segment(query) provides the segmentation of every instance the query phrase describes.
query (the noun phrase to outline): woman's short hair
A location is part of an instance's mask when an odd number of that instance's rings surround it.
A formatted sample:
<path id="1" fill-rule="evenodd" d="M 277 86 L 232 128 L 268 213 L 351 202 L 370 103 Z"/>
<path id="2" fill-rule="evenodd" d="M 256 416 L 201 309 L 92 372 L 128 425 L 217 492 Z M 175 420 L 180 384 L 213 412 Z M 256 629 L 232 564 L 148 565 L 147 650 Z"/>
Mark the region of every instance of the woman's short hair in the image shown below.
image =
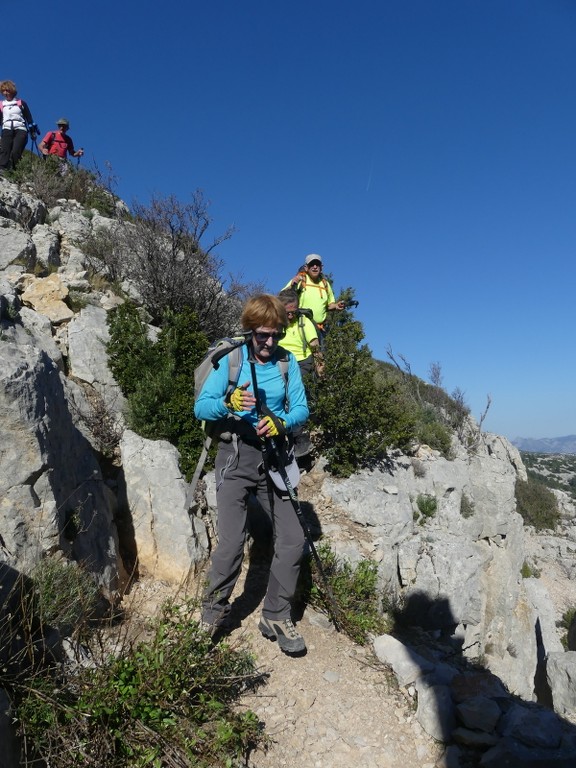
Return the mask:
<path id="1" fill-rule="evenodd" d="M 17 90 L 16 86 L 14 82 L 10 80 L 5 80 L 0 82 L 0 90 L 6 90 L 10 91 L 13 95 L 17 95 Z"/>
<path id="2" fill-rule="evenodd" d="M 270 294 L 260 294 L 250 298 L 246 303 L 242 312 L 241 321 L 244 330 L 254 330 L 260 326 L 270 328 L 285 329 L 288 324 L 288 320 L 284 306 L 278 298 Z"/>

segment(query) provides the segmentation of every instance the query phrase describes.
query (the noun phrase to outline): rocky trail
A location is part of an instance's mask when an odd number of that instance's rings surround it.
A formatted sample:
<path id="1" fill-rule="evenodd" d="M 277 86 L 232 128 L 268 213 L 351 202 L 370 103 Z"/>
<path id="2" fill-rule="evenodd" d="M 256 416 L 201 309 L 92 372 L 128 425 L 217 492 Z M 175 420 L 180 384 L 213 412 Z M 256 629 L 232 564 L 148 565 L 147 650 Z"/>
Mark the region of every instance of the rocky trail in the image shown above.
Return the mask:
<path id="1" fill-rule="evenodd" d="M 260 667 L 268 672 L 267 684 L 255 693 L 244 697 L 244 704 L 252 709 L 264 724 L 272 742 L 267 753 L 255 753 L 249 761 L 250 768 L 271 768 L 278 765 L 287 768 L 347 768 L 353 764 L 367 768 L 433 768 L 443 749 L 428 736 L 416 720 L 409 696 L 400 691 L 392 674 L 375 659 L 370 650 L 359 646 L 327 626 L 324 618 L 308 610 L 298 625 L 307 642 L 307 654 L 296 659 L 283 654 L 276 643 L 265 639 L 257 630 L 257 614 L 248 617 L 232 635 L 232 639 L 253 649 Z"/>
<path id="2" fill-rule="evenodd" d="M 308 607 L 297 621 L 298 628 L 306 640 L 307 652 L 301 656 L 288 656 L 281 651 L 277 643 L 262 636 L 257 627 L 267 581 L 270 553 L 269 542 L 260 529 L 257 539 L 247 546 L 242 573 L 232 597 L 231 625 L 235 627 L 225 639 L 234 646 L 250 650 L 266 680 L 264 685 L 243 697 L 241 705 L 256 713 L 271 740 L 267 751 L 252 754 L 247 765 L 251 768 L 346 768 L 353 764 L 360 768 L 432 768 L 443 765 L 444 747 L 433 740 L 416 720 L 414 692 L 399 688 L 394 673 L 377 659 L 370 646 L 360 646 L 335 629 L 327 617 Z M 141 581 L 135 589 L 153 605 L 158 605 L 167 595 L 160 583 Z M 346 536 L 346 520 L 338 521 L 334 510 L 325 507 L 319 513 L 324 523 Z M 302 499 L 314 499 L 314 478 L 304 476 Z"/>
<path id="3" fill-rule="evenodd" d="M 360 768 L 435 768 L 445 750 L 427 735 L 415 718 L 415 702 L 408 691 L 400 689 L 392 672 L 379 662 L 369 646 L 359 646 L 343 634 L 336 631 L 325 616 L 308 607 L 296 625 L 306 639 L 307 651 L 303 656 L 288 656 L 281 651 L 277 643 L 264 638 L 257 629 L 266 562 L 248 558 L 233 597 L 233 615 L 238 625 L 226 638 L 226 643 L 253 652 L 258 669 L 265 675 L 265 684 L 242 698 L 241 705 L 256 713 L 271 741 L 267 751 L 252 753 L 247 768 L 348 768 L 353 764 Z M 132 597 L 142 612 L 151 613 L 171 594 L 165 584 L 143 580 L 136 585 Z"/>
<path id="4" fill-rule="evenodd" d="M 271 739 L 268 752 L 251 755 L 249 768 L 347 768 L 352 764 L 362 768 L 433 768 L 445 750 L 429 737 L 415 718 L 415 702 L 406 691 L 401 691 L 392 672 L 379 662 L 370 647 L 357 645 L 344 634 L 336 631 L 327 617 L 308 607 L 296 623 L 307 644 L 306 654 L 295 658 L 284 654 L 275 642 L 263 637 L 257 627 L 266 588 L 270 553 L 266 545 L 260 546 L 257 538 L 244 562 L 243 572 L 233 596 L 232 619 L 237 626 L 228 639 L 254 651 L 259 668 L 267 674 L 267 683 L 257 691 L 244 697 L 243 703 L 258 715 Z M 346 527 L 338 525 L 335 512 L 322 506 L 315 493 L 315 472 L 303 476 L 300 491 L 303 508 L 309 510 L 313 505 L 323 525 L 330 525 L 342 534 Z"/>

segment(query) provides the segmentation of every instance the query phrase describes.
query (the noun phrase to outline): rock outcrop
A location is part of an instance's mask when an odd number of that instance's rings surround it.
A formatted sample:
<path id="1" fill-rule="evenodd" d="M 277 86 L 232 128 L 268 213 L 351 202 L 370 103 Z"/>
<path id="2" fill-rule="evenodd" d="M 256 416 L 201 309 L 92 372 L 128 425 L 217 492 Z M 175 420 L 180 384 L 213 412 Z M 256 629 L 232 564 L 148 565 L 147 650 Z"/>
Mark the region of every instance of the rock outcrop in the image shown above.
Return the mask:
<path id="1" fill-rule="evenodd" d="M 124 430 L 124 399 L 107 365 L 107 311 L 119 303 L 112 295 L 91 289 L 80 243 L 96 229 L 111 223 L 93 210 L 88 217 L 79 202 L 62 200 L 51 210 L 3 179 L 0 183 L 0 432 L 3 438 L 0 453 L 0 542 L 3 562 L 27 574 L 45 554 L 59 552 L 86 565 L 111 600 L 119 599 L 134 569 L 177 583 L 186 578 L 192 565 L 206 558 L 208 543 L 203 520 L 191 518 L 185 509 L 185 482 L 179 471 L 176 451 L 167 444 L 143 440 L 126 431 L 114 475 L 109 472 L 110 461 L 102 455 L 103 420 L 118 444 Z M 84 297 L 76 310 L 70 301 L 70 292 Z M 131 553 L 128 564 L 121 561 L 121 548 Z M 130 540 L 120 542 L 119 531 Z"/>

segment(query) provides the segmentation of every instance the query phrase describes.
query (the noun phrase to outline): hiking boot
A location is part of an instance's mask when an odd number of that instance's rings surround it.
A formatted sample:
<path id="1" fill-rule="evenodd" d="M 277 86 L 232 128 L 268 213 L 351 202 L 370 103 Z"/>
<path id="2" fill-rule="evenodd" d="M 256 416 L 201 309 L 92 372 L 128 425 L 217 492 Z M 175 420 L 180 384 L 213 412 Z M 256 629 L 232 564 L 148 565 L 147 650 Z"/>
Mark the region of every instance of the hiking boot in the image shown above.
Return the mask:
<path id="1" fill-rule="evenodd" d="M 304 639 L 294 626 L 290 618 L 274 620 L 261 616 L 258 628 L 264 637 L 272 640 L 276 639 L 281 650 L 287 653 L 299 653 L 305 651 L 306 647 Z"/>

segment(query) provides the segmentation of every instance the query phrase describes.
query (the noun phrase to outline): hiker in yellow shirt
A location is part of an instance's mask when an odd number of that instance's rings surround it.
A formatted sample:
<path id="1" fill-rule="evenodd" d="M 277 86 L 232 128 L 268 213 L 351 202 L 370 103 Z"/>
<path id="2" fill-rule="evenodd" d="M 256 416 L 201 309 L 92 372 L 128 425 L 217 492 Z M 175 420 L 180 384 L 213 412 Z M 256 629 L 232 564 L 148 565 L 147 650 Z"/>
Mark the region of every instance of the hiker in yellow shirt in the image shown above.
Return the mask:
<path id="1" fill-rule="evenodd" d="M 301 270 L 285 287 L 295 289 L 299 296 L 299 309 L 311 309 L 313 314 L 313 320 L 321 332 L 321 337 L 325 330 L 325 323 L 328 311 L 341 310 L 345 308 L 344 302 L 335 300 L 333 290 L 329 282 L 322 273 L 322 258 L 317 254 L 308 254 Z"/>
<path id="2" fill-rule="evenodd" d="M 283 348 L 292 353 L 299 365 L 307 397 L 308 397 L 306 375 L 315 371 L 318 376 L 322 376 L 324 372 L 324 364 L 317 330 L 314 323 L 307 314 L 311 314 L 310 310 L 304 310 L 299 309 L 298 295 L 295 290 L 289 288 L 281 291 L 278 295 L 279 300 L 284 306 L 288 320 L 288 324 L 285 330 L 285 334 L 281 342 Z M 295 456 L 299 458 L 307 456 L 313 449 L 309 433 L 300 425 L 293 428 Z"/>
<path id="3" fill-rule="evenodd" d="M 288 319 L 288 324 L 285 335 L 281 342 L 283 347 L 293 353 L 299 365 L 302 376 L 311 372 L 315 369 L 318 376 L 323 374 L 323 360 L 318 337 L 318 332 L 313 321 L 309 317 L 309 311 L 299 309 L 299 296 L 295 290 L 289 288 L 281 291 L 278 296 L 285 308 Z"/>

